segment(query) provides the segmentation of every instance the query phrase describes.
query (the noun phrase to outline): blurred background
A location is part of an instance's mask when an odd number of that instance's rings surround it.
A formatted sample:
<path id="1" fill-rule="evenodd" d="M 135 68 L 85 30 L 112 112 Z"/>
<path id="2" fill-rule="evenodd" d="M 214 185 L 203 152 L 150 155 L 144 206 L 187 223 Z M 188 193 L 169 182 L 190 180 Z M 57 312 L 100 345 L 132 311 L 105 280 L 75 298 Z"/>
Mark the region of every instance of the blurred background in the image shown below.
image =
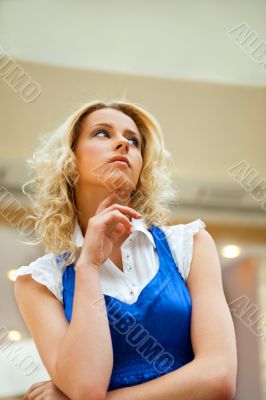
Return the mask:
<path id="1" fill-rule="evenodd" d="M 175 183 L 179 191 L 179 197 L 172 210 L 172 224 L 187 223 L 199 218 L 207 224 L 206 228 L 215 239 L 221 263 L 225 295 L 229 305 L 236 330 L 238 355 L 237 400 L 266 400 L 266 127 L 266 1 L 252 0 L 182 0 L 134 0 L 71 1 L 67 0 L 0 0 L 0 136 L 0 240 L 1 262 L 0 289 L 0 399 L 20 399 L 32 384 L 49 378 L 16 305 L 13 293 L 13 270 L 34 260 L 43 254 L 43 246 L 27 246 L 21 242 L 29 238 L 20 234 L 19 222 L 29 207 L 29 199 L 21 192 L 21 186 L 29 178 L 25 160 L 32 155 L 40 135 L 53 129 L 63 122 L 65 118 L 83 103 L 96 99 L 123 99 L 136 102 L 152 113 L 161 125 L 167 146 L 179 172 Z"/>

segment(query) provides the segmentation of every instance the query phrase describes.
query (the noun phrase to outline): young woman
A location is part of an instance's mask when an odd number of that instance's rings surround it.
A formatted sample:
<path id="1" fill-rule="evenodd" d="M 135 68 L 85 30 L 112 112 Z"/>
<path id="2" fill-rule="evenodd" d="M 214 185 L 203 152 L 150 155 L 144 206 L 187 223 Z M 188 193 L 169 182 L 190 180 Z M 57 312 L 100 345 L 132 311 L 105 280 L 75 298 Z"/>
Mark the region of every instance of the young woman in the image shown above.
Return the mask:
<path id="1" fill-rule="evenodd" d="M 31 161 L 36 174 L 34 179 L 33 214 L 37 238 L 45 246 L 45 255 L 17 270 L 14 291 L 18 306 L 51 379 L 31 386 L 23 399 L 55 399 L 92 400 L 113 399 L 170 400 L 183 399 L 198 400 L 233 399 L 235 392 L 237 362 L 235 336 L 231 315 L 224 296 L 219 259 L 214 241 L 205 228 L 205 223 L 199 219 L 186 224 L 169 225 L 169 204 L 177 197 L 171 182 L 170 154 L 165 147 L 160 125 L 153 116 L 137 104 L 119 101 L 108 102 L 95 101 L 84 105 L 51 135 L 46 135 Z"/>

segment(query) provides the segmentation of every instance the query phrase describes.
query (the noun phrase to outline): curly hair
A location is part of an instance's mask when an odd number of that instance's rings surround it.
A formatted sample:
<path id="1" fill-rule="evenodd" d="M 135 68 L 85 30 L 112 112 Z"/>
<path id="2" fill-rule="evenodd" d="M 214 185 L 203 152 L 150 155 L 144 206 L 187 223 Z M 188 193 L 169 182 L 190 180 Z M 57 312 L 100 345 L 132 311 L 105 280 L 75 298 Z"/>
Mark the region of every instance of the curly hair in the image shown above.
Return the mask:
<path id="1" fill-rule="evenodd" d="M 177 200 L 177 190 L 173 187 L 174 166 L 170 154 L 165 146 L 161 128 L 158 122 L 151 114 L 135 103 L 117 100 L 107 102 L 96 100 L 84 104 L 67 118 L 65 122 L 53 131 L 40 137 L 40 142 L 31 159 L 26 161 L 34 173 L 34 177 L 22 186 L 23 193 L 28 195 L 25 189 L 27 185 L 31 185 L 31 213 L 26 217 L 33 221 L 35 239 L 27 244 L 37 244 L 42 243 L 46 251 L 51 252 L 57 257 L 64 252 L 69 253 L 68 262 L 73 262 L 77 251 L 73 239 L 73 235 L 76 219 L 79 213 L 76 207 L 74 188 L 78 181 L 79 177 L 74 150 L 77 140 L 82 129 L 82 123 L 86 116 L 94 111 L 105 108 L 110 108 L 118 110 L 124 113 L 134 121 L 142 138 L 142 153 L 143 163 L 136 190 L 130 201 L 130 206 L 142 214 L 145 223 L 148 229 L 153 225 L 161 225 L 169 223 L 170 211 L 169 205 Z"/>

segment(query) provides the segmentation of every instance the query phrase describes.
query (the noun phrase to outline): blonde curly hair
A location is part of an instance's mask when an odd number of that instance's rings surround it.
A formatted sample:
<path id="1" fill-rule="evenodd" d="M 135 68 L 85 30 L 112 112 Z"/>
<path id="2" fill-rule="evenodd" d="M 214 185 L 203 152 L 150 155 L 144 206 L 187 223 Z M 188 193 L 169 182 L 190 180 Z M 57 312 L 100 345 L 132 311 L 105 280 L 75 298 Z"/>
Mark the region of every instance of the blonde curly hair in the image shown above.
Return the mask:
<path id="1" fill-rule="evenodd" d="M 26 186 L 31 185 L 31 191 L 29 195 L 32 205 L 30 214 L 25 218 L 30 219 L 33 223 L 36 240 L 27 243 L 36 244 L 42 243 L 46 251 L 53 253 L 55 257 L 61 257 L 62 252 L 68 252 L 67 260 L 62 259 L 64 263 L 73 263 L 77 251 L 73 239 L 73 235 L 76 219 L 79 213 L 76 207 L 74 188 L 79 179 L 74 148 L 82 128 L 82 122 L 86 116 L 94 111 L 105 108 L 110 108 L 118 110 L 124 113 L 134 121 L 142 137 L 142 150 L 143 164 L 136 191 L 130 201 L 130 206 L 142 214 L 145 223 L 148 229 L 153 225 L 165 225 L 169 222 L 170 212 L 169 205 L 177 200 L 177 191 L 173 186 L 174 166 L 169 152 L 166 150 L 162 133 L 159 123 L 151 114 L 135 103 L 120 100 L 108 101 L 95 100 L 84 104 L 67 118 L 65 122 L 51 133 L 45 134 L 40 137 L 40 143 L 33 155 L 27 162 L 34 173 L 34 178 L 26 182 L 22 187 L 23 193 L 27 195 Z"/>

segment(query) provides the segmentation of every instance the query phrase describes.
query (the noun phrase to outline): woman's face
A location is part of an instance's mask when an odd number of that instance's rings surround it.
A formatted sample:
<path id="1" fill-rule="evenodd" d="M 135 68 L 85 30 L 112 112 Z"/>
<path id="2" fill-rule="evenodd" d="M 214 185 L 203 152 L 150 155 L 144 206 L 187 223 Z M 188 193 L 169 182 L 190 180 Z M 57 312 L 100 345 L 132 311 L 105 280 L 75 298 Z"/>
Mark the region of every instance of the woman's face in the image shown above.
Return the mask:
<path id="1" fill-rule="evenodd" d="M 105 186 L 110 191 L 119 188 L 124 188 L 128 193 L 135 189 L 137 185 L 142 167 L 143 161 L 141 153 L 141 144 L 142 138 L 134 121 L 128 116 L 121 111 L 110 108 L 105 108 L 91 112 L 83 121 L 82 128 L 75 147 L 74 152 L 76 156 L 78 169 L 80 176 L 78 185 L 97 186 Z M 110 162 L 112 158 L 118 156 L 125 157 L 128 161 L 129 165 L 125 162 Z"/>

